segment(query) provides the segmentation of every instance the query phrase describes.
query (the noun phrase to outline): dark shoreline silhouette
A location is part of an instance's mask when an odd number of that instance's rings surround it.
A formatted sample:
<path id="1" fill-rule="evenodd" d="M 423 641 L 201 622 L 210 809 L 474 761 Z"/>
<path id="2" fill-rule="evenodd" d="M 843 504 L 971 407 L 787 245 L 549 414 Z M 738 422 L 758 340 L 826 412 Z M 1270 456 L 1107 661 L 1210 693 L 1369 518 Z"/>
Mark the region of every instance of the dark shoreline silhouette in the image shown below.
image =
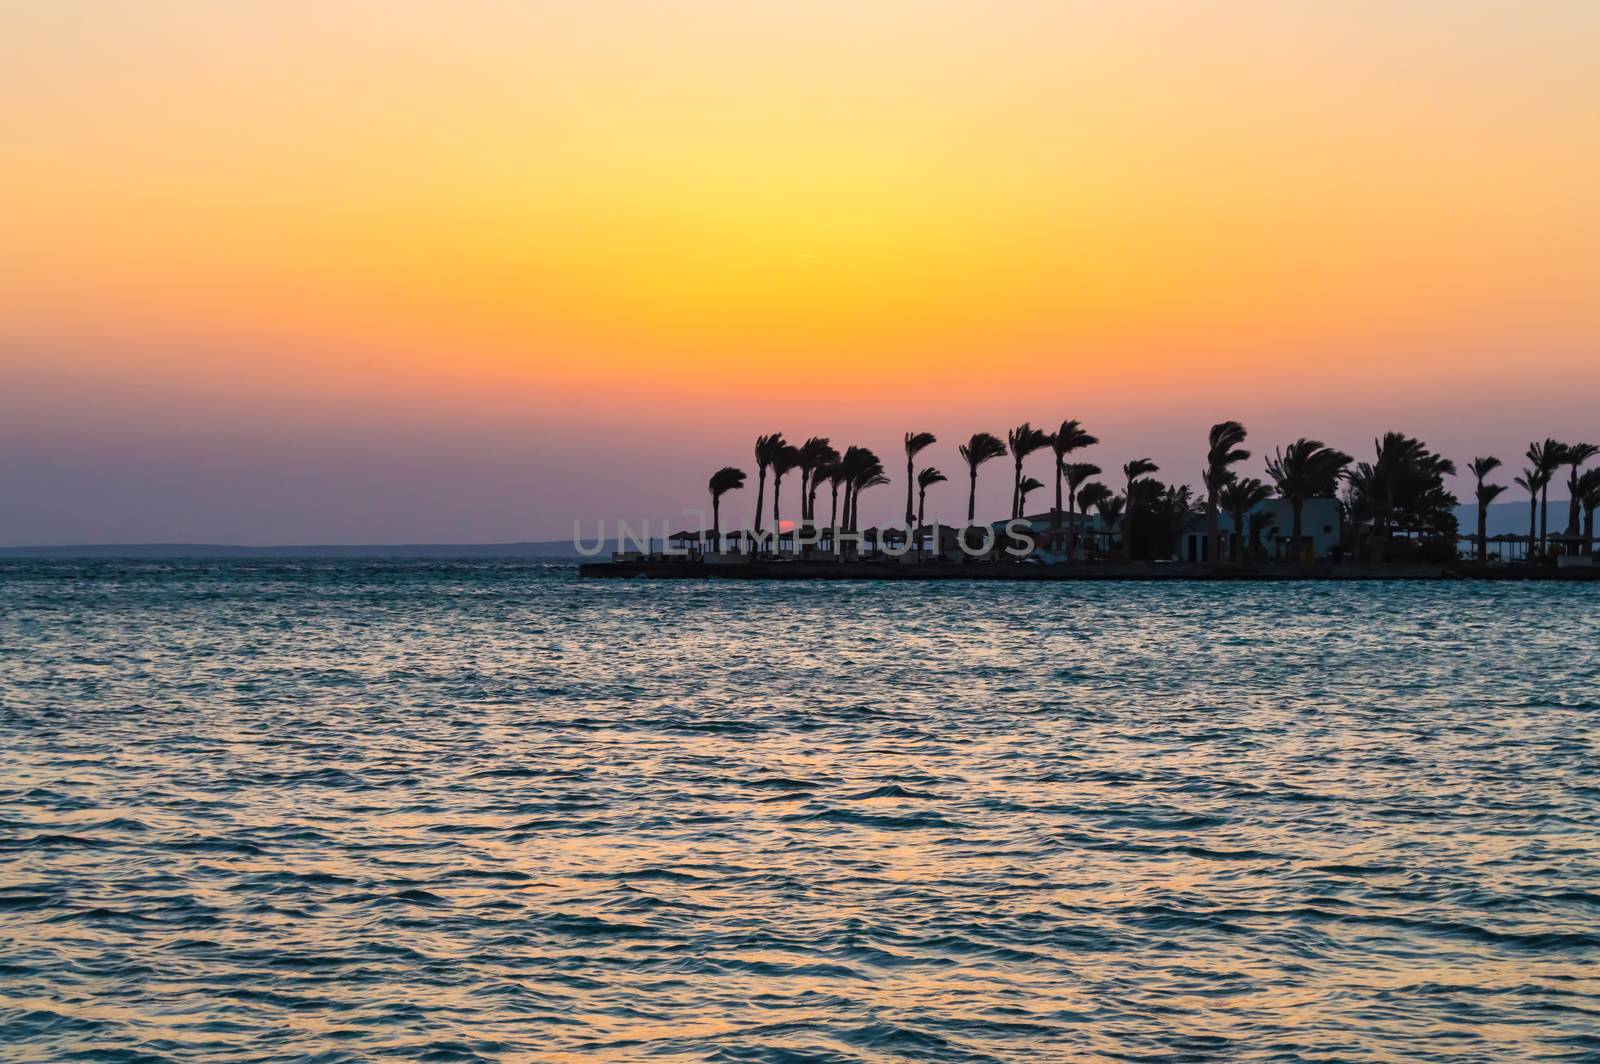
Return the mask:
<path id="1" fill-rule="evenodd" d="M 1309 581 L 1526 581 L 1600 582 L 1600 566 L 1564 568 L 1463 563 L 1452 565 L 1392 563 L 1372 564 L 1314 562 L 1232 563 L 1105 562 L 1086 564 L 1049 564 L 1009 563 L 904 565 L 890 562 L 797 559 L 717 565 L 685 560 L 584 562 L 579 567 L 580 576 L 607 578 L 775 580 L 868 580 L 913 581 L 988 580 L 1036 582 L 1081 581 L 1146 582 L 1153 581 L 1258 582 Z"/>
<path id="2" fill-rule="evenodd" d="M 581 557 L 569 540 L 480 544 L 367 544 L 247 546 L 220 544 L 163 543 L 155 544 L 101 544 L 0 547 L 0 560 L 55 559 L 128 559 L 151 560 L 180 559 L 339 559 L 384 558 L 396 559 L 549 558 L 572 560 Z"/>
<path id="3" fill-rule="evenodd" d="M 1210 426 L 1201 472 L 1202 490 L 1156 479 L 1162 467 L 1146 456 L 1129 459 L 1120 468 L 1073 460 L 1075 453 L 1102 443 L 1080 421 L 1069 417 L 1052 433 L 1023 422 L 1005 435 L 977 431 L 955 448 L 968 472 L 966 526 L 922 524 L 927 488 L 950 479 L 928 463 L 918 470 L 917 458 L 939 441 L 932 432 L 905 432 L 905 522 L 898 530 L 869 529 L 880 534 L 870 551 L 859 523 L 859 494 L 874 486 L 890 485 L 888 467 L 868 448 L 851 444 L 841 453 L 826 437 L 811 437 L 796 447 L 781 432 L 760 435 L 755 442 L 756 516 L 749 529 L 725 537 L 715 515 L 728 492 L 741 489 L 747 476 L 738 467 L 722 466 L 708 481 L 714 528 L 674 532 L 668 538 L 677 546 L 659 556 L 619 547 L 612 562 L 673 563 L 673 554 L 699 565 L 779 561 L 787 549 L 791 560 L 812 564 L 825 552 L 833 562 L 877 561 L 875 554 L 926 562 L 1005 564 L 992 532 L 1003 528 L 1022 547 L 1004 552 L 1046 565 L 1182 562 L 1250 567 L 1265 561 L 1453 566 L 1517 560 L 1529 566 L 1593 566 L 1595 551 L 1595 511 L 1600 510 L 1600 468 L 1583 470 L 1600 453 L 1600 445 L 1548 439 L 1529 443 L 1528 466 L 1513 482 L 1530 494 L 1527 536 L 1487 533 L 1488 509 L 1508 488 L 1487 479 L 1505 464 L 1492 455 L 1471 458 L 1476 531 L 1460 536 L 1460 503 L 1446 479 L 1459 474 L 1454 460 L 1434 450 L 1422 439 L 1391 430 L 1373 438 L 1369 459 L 1304 436 L 1263 455 L 1265 479 L 1241 475 L 1249 431 L 1235 419 Z M 1008 456 L 1013 460 L 1010 519 L 981 521 L 977 517 L 977 488 L 982 465 Z M 1026 498 L 1047 483 L 1027 474 L 1028 458 L 1041 451 L 1053 458 L 1054 507 L 1029 516 Z M 1566 468 L 1569 503 L 1566 530 L 1551 533 L 1548 488 Z M 780 491 L 783 476 L 797 468 L 801 475 L 799 523 L 782 518 Z M 832 488 L 829 523 L 818 521 L 813 501 L 822 480 Z M 772 478 L 772 533 L 763 532 L 765 485 Z M 881 533 L 888 531 L 897 539 L 894 549 L 885 546 Z M 841 520 L 837 491 L 844 489 Z M 610 571 L 588 564 L 584 572 Z"/>

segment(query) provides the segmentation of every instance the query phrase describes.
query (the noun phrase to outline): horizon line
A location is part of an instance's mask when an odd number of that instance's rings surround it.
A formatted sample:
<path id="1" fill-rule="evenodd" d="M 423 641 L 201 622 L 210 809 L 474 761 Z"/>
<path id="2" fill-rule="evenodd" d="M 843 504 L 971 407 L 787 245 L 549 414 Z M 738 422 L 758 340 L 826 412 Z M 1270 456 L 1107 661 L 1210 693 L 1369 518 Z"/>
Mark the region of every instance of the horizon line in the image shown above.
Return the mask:
<path id="1" fill-rule="evenodd" d="M 206 541 L 122 541 L 0 545 L 0 556 L 25 557 L 30 552 L 50 552 L 89 551 L 102 553 L 115 550 L 163 551 L 172 552 L 181 549 L 297 552 L 375 550 L 392 551 L 406 550 L 487 550 L 493 548 L 521 548 L 560 546 L 572 550 L 570 538 L 479 541 L 420 541 L 376 542 L 367 541 L 254 544 Z M 1505 507 L 1526 508 L 1527 501 L 1508 500 L 1491 503 L 1489 509 Z M 1460 502 L 1456 508 L 1476 510 L 1476 503 Z M 1549 505 L 1570 502 L 1567 498 L 1550 498 Z"/>

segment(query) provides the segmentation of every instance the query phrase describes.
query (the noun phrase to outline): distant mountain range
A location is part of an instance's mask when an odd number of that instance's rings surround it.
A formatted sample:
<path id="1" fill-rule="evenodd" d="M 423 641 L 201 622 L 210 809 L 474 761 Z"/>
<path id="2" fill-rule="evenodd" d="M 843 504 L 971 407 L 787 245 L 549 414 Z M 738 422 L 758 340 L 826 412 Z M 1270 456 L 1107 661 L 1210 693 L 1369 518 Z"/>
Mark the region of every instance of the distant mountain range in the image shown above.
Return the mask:
<path id="1" fill-rule="evenodd" d="M 106 544 L 0 547 L 0 558 L 129 558 L 154 559 L 200 558 L 205 559 L 357 558 L 538 558 L 573 559 L 581 557 L 568 540 L 485 544 L 353 544 L 254 546 L 184 543 L 144 544 Z M 1488 534 L 1526 533 L 1528 525 L 1528 504 L 1524 501 L 1493 504 L 1488 511 Z M 1550 531 L 1565 530 L 1568 511 L 1567 500 L 1550 500 Z M 1475 531 L 1476 506 L 1458 506 L 1457 515 L 1463 535 Z"/>
<path id="2" fill-rule="evenodd" d="M 1510 533 L 1526 536 L 1529 526 L 1529 507 L 1527 499 L 1517 502 L 1493 503 L 1487 510 L 1487 531 L 1490 536 Z M 1549 500 L 1549 532 L 1565 531 L 1568 515 L 1568 500 L 1564 498 L 1560 500 L 1553 499 Z M 1456 507 L 1456 514 L 1461 534 L 1475 534 L 1478 508 L 1474 504 Z"/>

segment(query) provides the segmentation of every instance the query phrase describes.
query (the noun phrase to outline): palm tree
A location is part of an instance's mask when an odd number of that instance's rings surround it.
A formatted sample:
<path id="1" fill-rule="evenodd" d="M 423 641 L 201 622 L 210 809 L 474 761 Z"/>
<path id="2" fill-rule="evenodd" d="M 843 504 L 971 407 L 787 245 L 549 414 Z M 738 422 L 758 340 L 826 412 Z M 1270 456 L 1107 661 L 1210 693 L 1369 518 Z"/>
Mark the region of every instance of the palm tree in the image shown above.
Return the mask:
<path id="1" fill-rule="evenodd" d="M 972 435 L 968 442 L 959 446 L 958 451 L 969 468 L 969 501 L 967 519 L 969 527 L 975 522 L 975 503 L 976 483 L 979 466 L 993 459 L 1004 456 L 1007 452 L 1006 445 L 992 434 L 979 432 Z"/>
<path id="2" fill-rule="evenodd" d="M 1377 543 L 1376 559 L 1386 561 L 1396 522 L 1403 519 L 1408 530 L 1432 531 L 1436 535 L 1453 534 L 1455 497 L 1444 488 L 1444 477 L 1456 474 L 1455 464 L 1430 450 L 1421 440 L 1393 431 L 1374 441 L 1375 459 L 1372 463 L 1359 463 L 1344 475 L 1350 487 L 1351 516 L 1358 528 L 1362 519 L 1370 520 L 1371 536 Z"/>
<path id="3" fill-rule="evenodd" d="M 1021 517 L 1026 516 L 1026 497 L 1032 492 L 1044 486 L 1042 482 L 1030 476 L 1023 479 L 1019 487 L 1019 507 L 1020 513 L 1016 516 Z"/>
<path id="4" fill-rule="evenodd" d="M 708 485 L 713 506 L 713 530 L 714 550 L 720 551 L 722 547 L 720 531 L 720 499 L 727 491 L 742 489 L 746 480 L 745 472 L 735 467 L 723 467 L 711 476 Z"/>
<path id="5" fill-rule="evenodd" d="M 1062 422 L 1057 431 L 1051 437 L 1051 447 L 1055 460 L 1055 502 L 1052 525 L 1059 528 L 1061 524 L 1063 493 L 1063 482 L 1067 457 L 1074 451 L 1098 443 L 1098 439 L 1084 430 L 1076 419 L 1067 419 Z"/>
<path id="6" fill-rule="evenodd" d="M 1522 475 L 1514 478 L 1514 484 L 1526 490 L 1530 496 L 1530 519 L 1527 554 L 1527 561 L 1531 563 L 1535 560 L 1535 548 L 1537 541 L 1538 500 L 1543 484 L 1544 476 L 1537 468 L 1529 467 L 1524 470 Z"/>
<path id="7" fill-rule="evenodd" d="M 1595 510 L 1600 507 L 1600 469 L 1589 469 L 1578 479 L 1578 493 L 1584 517 L 1582 554 L 1591 554 L 1595 531 Z"/>
<path id="8" fill-rule="evenodd" d="M 1025 422 L 1008 433 L 1009 446 L 1014 459 L 1015 470 L 1011 518 L 1021 517 L 1021 486 L 1023 479 L 1022 469 L 1025 458 L 1035 452 L 1051 445 L 1051 436 L 1042 430 L 1033 428 L 1029 423 Z"/>
<path id="9" fill-rule="evenodd" d="M 1375 461 L 1364 480 L 1370 480 L 1374 492 L 1371 501 L 1374 506 L 1374 533 L 1382 532 L 1379 549 L 1381 557 L 1386 555 L 1391 523 L 1395 512 L 1395 501 L 1397 482 L 1428 453 L 1421 441 L 1397 432 L 1388 432 L 1380 440 L 1374 439 Z"/>
<path id="10" fill-rule="evenodd" d="M 1499 458 L 1492 456 L 1474 458 L 1468 467 L 1475 479 L 1475 493 L 1478 505 L 1477 526 L 1477 560 L 1479 564 L 1487 564 L 1487 507 L 1501 494 L 1507 489 L 1504 485 L 1486 484 L 1484 479 L 1503 464 Z"/>
<path id="11" fill-rule="evenodd" d="M 815 525 L 816 509 L 816 499 L 822 483 L 828 480 L 831 469 L 838 463 L 838 453 L 830 448 L 832 456 L 818 463 L 811 472 L 810 481 L 806 495 L 805 511 L 809 520 Z"/>
<path id="12" fill-rule="evenodd" d="M 851 531 L 857 531 L 856 523 L 858 515 L 860 493 L 870 487 L 885 485 L 892 483 L 880 466 L 876 471 L 863 473 L 853 486 L 852 525 Z"/>
<path id="13" fill-rule="evenodd" d="M 825 476 L 830 485 L 831 492 L 830 529 L 836 530 L 840 528 L 839 521 L 839 489 L 849 476 L 842 460 L 828 464 L 825 473 L 819 472 L 819 476 Z"/>
<path id="14" fill-rule="evenodd" d="M 1089 477 L 1099 475 L 1101 471 L 1100 467 L 1092 463 L 1068 463 L 1063 471 L 1058 464 L 1058 472 L 1064 472 L 1068 489 L 1068 530 L 1067 555 L 1070 560 L 1076 553 L 1077 543 L 1077 528 L 1075 516 L 1081 501 L 1081 493 Z M 1090 503 L 1082 503 L 1083 510 L 1086 514 Z"/>
<path id="15" fill-rule="evenodd" d="M 840 483 L 843 487 L 844 491 L 840 528 L 847 533 L 851 529 L 854 480 L 866 463 L 864 457 L 865 449 L 851 444 L 845 450 L 838 464 L 840 472 Z"/>
<path id="16" fill-rule="evenodd" d="M 1084 491 L 1089 494 L 1108 538 L 1107 546 L 1109 551 L 1109 536 L 1113 529 L 1125 528 L 1124 523 L 1126 507 L 1126 497 L 1112 493 L 1106 486 L 1096 483 L 1085 487 Z M 1089 491 L 1090 488 L 1098 488 L 1098 491 Z"/>
<path id="17" fill-rule="evenodd" d="M 1076 493 L 1077 503 L 1082 513 L 1086 516 L 1113 494 L 1105 484 L 1094 481 L 1089 481 L 1081 484 Z"/>
<path id="18" fill-rule="evenodd" d="M 1278 449 L 1274 458 L 1267 461 L 1266 471 L 1275 484 L 1279 495 L 1290 502 L 1292 514 L 1292 551 L 1295 558 L 1300 556 L 1302 536 L 1302 513 L 1306 498 L 1331 496 L 1336 492 L 1337 483 L 1344 470 L 1353 460 L 1351 456 L 1327 447 L 1319 441 L 1300 438 L 1286 449 Z"/>
<path id="19" fill-rule="evenodd" d="M 788 445 L 780 433 L 759 436 L 756 442 L 754 452 L 758 468 L 758 491 L 754 531 L 760 532 L 763 526 L 764 494 L 767 472 L 776 454 Z"/>
<path id="20" fill-rule="evenodd" d="M 1221 490 L 1219 500 L 1231 515 L 1237 547 L 1231 552 L 1235 561 L 1242 561 L 1247 543 L 1246 524 L 1250 513 L 1273 495 L 1273 489 L 1262 481 L 1254 477 L 1231 479 Z"/>
<path id="21" fill-rule="evenodd" d="M 802 522 L 814 521 L 814 502 L 817 489 L 818 470 L 839 458 L 837 450 L 832 447 L 828 438 L 814 436 L 807 439 L 800 449 L 799 469 L 802 475 L 801 488 Z"/>
<path id="22" fill-rule="evenodd" d="M 936 468 L 929 466 L 919 471 L 917 475 L 917 486 L 918 490 L 916 516 L 916 527 L 920 528 L 924 525 L 926 491 L 932 485 L 947 481 L 946 476 Z"/>
<path id="23" fill-rule="evenodd" d="M 876 486 L 868 483 L 873 477 L 884 475 L 884 469 L 878 457 L 869 449 L 852 445 L 846 451 L 840 463 L 844 473 L 842 480 L 846 489 L 844 522 L 846 531 L 856 531 L 858 526 L 858 506 L 859 492 L 865 486 Z"/>
<path id="24" fill-rule="evenodd" d="M 1564 450 L 1564 464 L 1570 466 L 1568 481 L 1569 497 L 1569 518 L 1566 533 L 1570 536 L 1576 536 L 1579 532 L 1579 516 L 1581 504 L 1579 486 L 1580 479 L 1579 468 L 1600 453 L 1600 448 L 1591 443 L 1579 443 L 1567 446 Z"/>
<path id="25" fill-rule="evenodd" d="M 908 529 L 914 527 L 915 515 L 913 508 L 913 486 L 916 481 L 914 466 L 914 459 L 919 452 L 936 442 L 936 437 L 933 433 L 925 432 L 916 433 L 906 432 L 904 436 L 904 447 L 906 459 L 907 479 L 907 487 L 905 519 Z"/>
<path id="26" fill-rule="evenodd" d="M 1159 471 L 1159 467 L 1148 458 L 1139 458 L 1124 464 L 1123 470 L 1126 480 L 1125 500 L 1131 501 L 1133 497 L 1134 483 L 1138 477 Z M 1122 531 L 1122 552 L 1126 561 L 1132 561 L 1132 546 L 1131 535 L 1133 523 L 1133 506 L 1126 505 Z"/>
<path id="27" fill-rule="evenodd" d="M 1542 444 L 1530 443 L 1526 456 L 1541 477 L 1539 535 L 1540 554 L 1545 557 L 1548 552 L 1548 487 L 1556 471 L 1565 461 L 1566 445 L 1548 437 Z"/>
<path id="28" fill-rule="evenodd" d="M 1098 482 L 1089 482 L 1082 485 L 1078 492 L 1078 501 L 1084 513 L 1087 514 L 1089 510 L 1098 508 L 1101 503 L 1112 496 L 1112 492 L 1105 484 Z"/>
<path id="29" fill-rule="evenodd" d="M 1224 486 L 1235 478 L 1229 467 L 1250 457 L 1250 452 L 1238 447 L 1247 437 L 1246 429 L 1238 421 L 1226 421 L 1212 426 L 1208 438 L 1207 463 L 1202 478 L 1207 491 L 1207 561 L 1221 561 L 1218 498 Z"/>
<path id="30" fill-rule="evenodd" d="M 799 465 L 801 454 L 799 448 L 787 444 L 775 452 L 772 459 L 772 465 L 774 489 L 773 507 L 774 533 L 776 537 L 781 537 L 782 532 L 779 503 L 782 477 Z M 774 539 L 774 549 L 776 553 L 778 540 Z"/>

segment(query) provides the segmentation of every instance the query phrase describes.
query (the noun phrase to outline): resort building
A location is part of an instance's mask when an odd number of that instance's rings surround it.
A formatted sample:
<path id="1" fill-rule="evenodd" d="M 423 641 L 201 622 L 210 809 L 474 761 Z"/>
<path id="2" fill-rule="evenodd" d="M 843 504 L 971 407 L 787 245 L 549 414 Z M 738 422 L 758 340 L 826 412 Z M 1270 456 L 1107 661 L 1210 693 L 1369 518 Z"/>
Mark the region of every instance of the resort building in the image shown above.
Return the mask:
<path id="1" fill-rule="evenodd" d="M 1232 514 L 1219 513 L 1220 552 L 1213 555 L 1207 549 L 1207 520 L 1203 512 L 1189 522 L 1180 542 L 1179 561 L 1201 561 L 1214 556 L 1218 560 L 1233 560 L 1237 551 L 1243 557 L 1262 554 L 1276 560 L 1288 560 L 1307 554 L 1316 559 L 1328 558 L 1341 544 L 1342 511 L 1337 499 L 1326 497 L 1306 499 L 1302 505 L 1301 535 L 1304 542 L 1298 551 L 1293 544 L 1293 510 L 1289 500 L 1282 498 L 1267 499 L 1248 514 L 1245 529 L 1235 529 Z"/>

